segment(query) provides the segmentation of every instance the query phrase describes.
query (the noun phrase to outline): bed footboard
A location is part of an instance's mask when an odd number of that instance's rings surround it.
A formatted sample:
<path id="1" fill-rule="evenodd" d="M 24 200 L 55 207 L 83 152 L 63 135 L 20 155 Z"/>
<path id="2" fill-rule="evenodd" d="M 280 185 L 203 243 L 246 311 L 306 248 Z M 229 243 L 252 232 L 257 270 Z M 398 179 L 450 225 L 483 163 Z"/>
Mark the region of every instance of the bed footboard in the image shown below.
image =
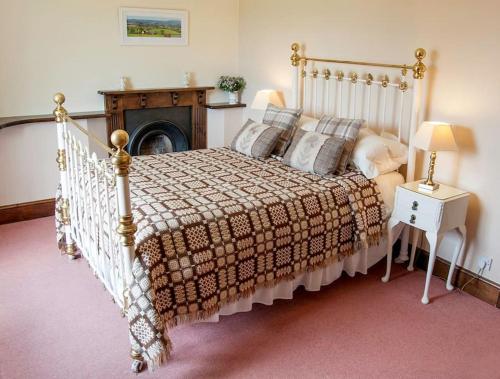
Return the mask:
<path id="1" fill-rule="evenodd" d="M 57 140 L 58 148 L 56 162 L 57 162 L 60 175 L 61 201 L 61 219 L 63 226 L 64 235 L 63 246 L 64 251 L 70 259 L 74 259 L 77 257 L 76 252 L 76 247 L 71 230 L 69 210 L 69 186 L 67 174 L 67 169 L 68 165 L 67 158 L 67 151 L 64 137 L 65 131 L 65 125 L 67 113 L 62 105 L 66 99 L 62 93 L 57 93 L 54 97 L 54 101 L 57 105 L 54 114 L 57 127 Z"/>
<path id="2" fill-rule="evenodd" d="M 57 139 L 58 145 L 57 160 L 60 176 L 60 190 L 59 208 L 62 237 L 62 250 L 71 259 L 76 259 L 77 251 L 87 260 L 95 275 L 101 280 L 113 299 L 120 307 L 124 316 L 127 312 L 129 305 L 129 288 L 133 279 L 132 264 L 135 257 L 135 246 L 134 235 L 137 229 L 133 221 L 129 184 L 129 172 L 132 158 L 125 150 L 129 137 L 125 130 L 115 130 L 111 136 L 112 149 L 89 131 L 81 126 L 69 116 L 63 105 L 66 96 L 58 92 L 53 98 L 56 105 L 54 112 L 57 128 Z M 70 132 L 70 125 L 92 140 L 110 155 L 110 159 L 98 159 L 95 152 L 90 153 L 87 144 L 77 138 L 77 133 Z M 131 355 L 133 361 L 132 370 L 137 373 L 142 367 L 142 358 L 140 354 L 132 350 Z"/>

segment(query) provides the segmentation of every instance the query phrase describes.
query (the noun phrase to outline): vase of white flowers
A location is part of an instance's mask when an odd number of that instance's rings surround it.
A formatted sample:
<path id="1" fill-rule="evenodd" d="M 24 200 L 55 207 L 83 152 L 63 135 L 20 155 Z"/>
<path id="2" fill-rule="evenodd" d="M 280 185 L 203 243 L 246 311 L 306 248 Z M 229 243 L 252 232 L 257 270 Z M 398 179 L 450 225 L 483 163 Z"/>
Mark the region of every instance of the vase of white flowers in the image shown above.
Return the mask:
<path id="1" fill-rule="evenodd" d="M 239 93 L 236 91 L 232 91 L 234 92 L 228 92 L 228 103 L 231 104 L 237 104 L 239 99 Z"/>
<path id="2" fill-rule="evenodd" d="M 229 93 L 228 100 L 229 104 L 237 104 L 239 101 L 239 92 L 245 88 L 246 83 L 243 77 L 221 76 L 217 83 L 217 87 L 222 90 Z"/>

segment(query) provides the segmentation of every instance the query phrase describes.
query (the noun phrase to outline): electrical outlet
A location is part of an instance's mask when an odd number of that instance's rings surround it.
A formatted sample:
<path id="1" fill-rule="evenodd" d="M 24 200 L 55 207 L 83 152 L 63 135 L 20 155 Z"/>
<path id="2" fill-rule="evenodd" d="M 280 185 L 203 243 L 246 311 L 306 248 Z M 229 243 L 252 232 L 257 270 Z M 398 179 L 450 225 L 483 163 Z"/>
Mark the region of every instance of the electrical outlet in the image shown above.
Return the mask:
<path id="1" fill-rule="evenodd" d="M 478 264 L 478 268 L 481 269 L 484 267 L 485 269 L 485 271 L 490 271 L 491 269 L 493 259 L 492 257 L 484 256 L 480 256 L 479 259 Z"/>

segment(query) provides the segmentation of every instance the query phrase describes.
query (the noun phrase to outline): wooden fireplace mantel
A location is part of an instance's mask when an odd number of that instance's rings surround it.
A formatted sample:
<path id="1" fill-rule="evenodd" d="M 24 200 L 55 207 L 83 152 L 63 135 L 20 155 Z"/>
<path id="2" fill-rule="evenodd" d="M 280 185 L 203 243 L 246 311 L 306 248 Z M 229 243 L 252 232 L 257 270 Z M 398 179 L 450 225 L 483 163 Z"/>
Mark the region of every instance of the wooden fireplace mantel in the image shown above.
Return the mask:
<path id="1" fill-rule="evenodd" d="M 171 88 L 151 88 L 141 89 L 119 90 L 99 90 L 97 94 L 106 95 L 120 95 L 148 93 L 182 92 L 203 91 L 213 90 L 216 87 L 173 87 Z"/>
<path id="2" fill-rule="evenodd" d="M 207 144 L 207 121 L 206 98 L 206 92 L 215 88 L 206 86 L 204 87 L 155 88 L 144 89 L 122 90 L 99 90 L 98 93 L 104 96 L 104 104 L 107 127 L 108 144 L 110 143 L 109 138 L 111 134 L 114 130 L 125 129 L 125 111 L 136 109 L 161 108 L 165 107 L 190 106 L 192 110 L 192 139 L 191 143 L 192 149 L 197 149 L 206 148 Z"/>

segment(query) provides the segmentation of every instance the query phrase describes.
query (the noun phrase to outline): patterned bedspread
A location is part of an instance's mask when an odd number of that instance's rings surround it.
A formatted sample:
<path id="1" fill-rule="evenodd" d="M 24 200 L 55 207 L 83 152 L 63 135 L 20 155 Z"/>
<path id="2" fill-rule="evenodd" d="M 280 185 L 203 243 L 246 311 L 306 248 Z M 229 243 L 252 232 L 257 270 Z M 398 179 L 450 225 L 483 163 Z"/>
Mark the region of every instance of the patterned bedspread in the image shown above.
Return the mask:
<path id="1" fill-rule="evenodd" d="M 227 303 L 252 294 L 258 286 L 272 286 L 279 281 L 292 279 L 296 273 L 321 267 L 378 242 L 385 228 L 385 208 L 375 182 L 367 179 L 359 171 L 350 171 L 341 176 L 324 178 L 293 169 L 274 159 L 258 160 L 221 148 L 151 156 L 134 157 L 130 178 L 134 220 L 139 228 L 136 234 L 136 258 L 133 266 L 134 282 L 130 292 L 131 300 L 128 316 L 131 342 L 134 349 L 141 352 L 151 368 L 167 359 L 172 347 L 166 329 L 182 322 L 208 318 Z"/>

